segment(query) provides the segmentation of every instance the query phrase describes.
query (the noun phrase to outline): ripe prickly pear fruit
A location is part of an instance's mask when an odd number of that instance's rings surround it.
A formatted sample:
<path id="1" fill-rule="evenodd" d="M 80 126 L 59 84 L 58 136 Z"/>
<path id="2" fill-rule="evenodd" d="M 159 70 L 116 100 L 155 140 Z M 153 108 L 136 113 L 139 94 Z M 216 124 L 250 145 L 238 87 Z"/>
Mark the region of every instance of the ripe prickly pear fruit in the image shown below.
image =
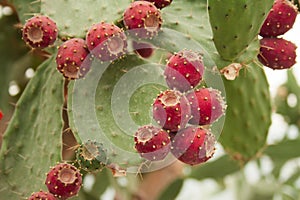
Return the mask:
<path id="1" fill-rule="evenodd" d="M 225 113 L 226 107 L 226 103 L 219 90 L 211 88 L 203 88 L 195 91 L 191 92 L 187 95 L 187 98 L 190 104 L 191 110 L 191 114 L 192 116 L 189 122 L 189 123 L 197 125 L 206 125 L 211 124 L 221 117 Z"/>
<path id="2" fill-rule="evenodd" d="M 48 192 L 40 191 L 38 192 L 32 193 L 32 195 L 27 199 L 30 200 L 56 200 L 56 197 L 52 194 Z"/>
<path id="3" fill-rule="evenodd" d="M 187 164 L 191 165 L 195 165 L 200 164 L 205 162 L 213 156 L 215 149 L 215 144 L 216 140 L 213 134 L 207 130 L 200 127 L 194 126 L 190 126 L 178 132 L 173 138 L 171 145 L 171 153 L 179 160 Z"/>
<path id="4" fill-rule="evenodd" d="M 165 69 L 164 73 L 166 80 L 168 86 L 172 89 L 176 89 L 182 92 L 188 91 L 189 90 L 195 87 L 202 79 L 204 72 L 204 66 L 201 54 L 196 52 L 184 49 L 185 50 L 182 50 L 170 57 L 168 61 L 167 66 Z"/>
<path id="5" fill-rule="evenodd" d="M 40 49 L 45 48 L 51 45 L 56 41 L 58 34 L 57 26 L 56 25 L 54 21 L 48 17 L 46 16 L 38 15 L 29 19 L 25 24 L 22 30 L 22 37 L 26 44 L 33 48 L 38 48 Z"/>
<path id="6" fill-rule="evenodd" d="M 2 119 L 4 115 L 3 114 L 1 110 L 0 111 L 0 121 Z"/>
<path id="7" fill-rule="evenodd" d="M 123 20 L 124 24 L 130 31 L 132 33 L 138 37 L 143 38 L 152 38 L 152 37 L 157 35 L 160 29 L 162 22 L 161 14 L 160 11 L 156 8 L 154 4 L 147 1 L 135 1 L 130 4 L 130 5 L 125 11 L 123 15 Z"/>
<path id="8" fill-rule="evenodd" d="M 153 117 L 159 125 L 169 132 L 176 132 L 181 129 L 185 127 L 189 120 L 191 116 L 191 112 L 188 100 L 187 99 L 181 92 L 174 90 L 166 90 L 158 95 L 153 104 Z"/>
<path id="9" fill-rule="evenodd" d="M 162 160 L 167 156 L 170 151 L 170 144 L 171 142 L 168 133 L 162 129 L 154 126 L 152 125 L 147 125 L 140 127 L 135 134 L 134 140 L 135 142 L 135 147 L 141 156 L 142 157 L 148 160 L 153 161 L 157 161 Z"/>
<path id="10" fill-rule="evenodd" d="M 112 61 L 120 57 L 126 53 L 127 45 L 127 38 L 123 30 L 121 29 L 117 26 L 116 25 L 103 22 L 99 22 L 101 23 L 95 24 L 88 30 L 86 37 L 87 44 L 88 48 L 90 51 L 94 56 L 102 61 Z"/>
<path id="11" fill-rule="evenodd" d="M 287 69 L 293 66 L 296 62 L 296 48 L 297 48 L 295 44 L 291 42 L 281 38 L 264 38 L 260 40 L 260 52 L 258 56 L 259 61 L 264 65 L 270 68 L 275 70 L 282 69 Z"/>
<path id="12" fill-rule="evenodd" d="M 55 166 L 47 173 L 47 177 L 45 183 L 50 193 L 51 193 L 56 197 L 62 199 L 66 199 L 71 197 L 77 195 L 81 187 L 82 183 L 82 175 L 81 175 L 79 170 L 74 166 L 70 164 L 66 163 L 60 163 Z"/>
<path id="13" fill-rule="evenodd" d="M 133 44 L 133 48 L 136 54 L 140 55 L 143 58 L 148 58 L 152 56 L 154 52 L 154 48 L 151 44 L 143 42 L 139 42 L 133 41 L 132 46 Z"/>
<path id="14" fill-rule="evenodd" d="M 145 1 L 153 2 L 155 6 L 159 9 L 161 9 L 168 6 L 172 3 L 172 0 L 147 0 Z"/>
<path id="15" fill-rule="evenodd" d="M 263 37 L 275 37 L 281 35 L 285 33 L 292 28 L 295 22 L 295 20 L 297 16 L 297 7 L 291 2 L 287 0 L 275 0 L 275 1 L 272 8 L 262 26 L 260 31 L 260 35 Z"/>
<path id="16" fill-rule="evenodd" d="M 81 145 L 80 145 L 76 151 L 76 162 L 79 164 L 80 168 L 88 172 L 93 173 L 91 172 L 96 172 L 103 169 L 107 163 L 108 162 L 107 157 L 107 152 L 103 145 L 103 144 L 93 141 L 88 140 L 88 141 Z"/>
<path id="17" fill-rule="evenodd" d="M 85 40 L 84 40 L 80 38 L 75 38 L 68 40 L 61 45 L 58 49 L 58 52 L 56 57 L 57 69 L 62 73 L 64 77 L 70 79 L 74 79 L 83 78 L 87 73 L 90 69 L 92 62 L 90 54 L 87 48 Z"/>

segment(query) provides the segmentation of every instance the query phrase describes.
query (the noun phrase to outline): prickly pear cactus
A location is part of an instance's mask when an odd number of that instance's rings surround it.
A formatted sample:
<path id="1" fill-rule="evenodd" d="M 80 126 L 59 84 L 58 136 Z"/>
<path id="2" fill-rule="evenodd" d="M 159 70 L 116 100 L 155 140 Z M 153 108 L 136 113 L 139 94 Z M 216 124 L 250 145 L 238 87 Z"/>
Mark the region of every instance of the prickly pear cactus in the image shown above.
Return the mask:
<path id="1" fill-rule="evenodd" d="M 45 49 L 49 58 L 40 66 L 16 105 L 16 109 L 3 138 L 0 156 L 0 195 L 9 200 L 25 198 L 32 192 L 43 188 L 44 176 L 49 167 L 64 160 L 75 163 L 75 155 L 70 155 L 67 160 L 61 153 L 63 144 L 68 143 L 60 138 L 67 130 L 76 140 L 74 145 L 67 148 L 75 152 L 79 145 L 89 140 L 102 143 L 109 163 L 107 167 L 115 173 L 120 171 L 137 173 L 153 171 L 174 162 L 174 157 L 168 156 L 166 162 L 151 165 L 140 157 L 134 148 L 133 135 L 140 125 L 153 123 L 151 105 L 159 92 L 167 88 L 163 74 L 167 58 L 173 53 L 185 48 L 198 51 L 202 54 L 206 70 L 204 75 L 205 79 L 201 86 L 218 88 L 226 99 L 228 107 L 226 113 L 211 129 L 224 147 L 229 156 L 242 164 L 257 156 L 264 148 L 270 123 L 271 107 L 268 84 L 262 66 L 257 60 L 259 49 L 258 32 L 274 1 L 246 0 L 237 1 L 231 0 L 199 0 L 173 1 L 171 5 L 161 10 L 163 21 L 162 29 L 158 36 L 146 41 L 158 48 L 150 59 L 144 59 L 135 54 L 129 45 L 129 53 L 120 59 L 107 63 L 94 60 L 90 71 L 84 79 L 62 83 L 64 79 L 56 69 L 55 57 L 57 53 L 56 47 L 66 40 L 73 37 L 84 38 L 89 27 L 93 24 L 101 21 L 112 22 L 126 30 L 122 20 L 122 13 L 130 5 L 131 0 L 89 0 L 85 1 L 71 0 L 62 1 L 54 0 L 30 1 L 10 0 L 16 11 L 22 24 L 34 14 L 42 14 L 51 17 L 57 24 L 59 31 L 59 38 L 53 47 Z M 222 75 L 233 62 L 240 67 L 235 75 L 235 80 L 228 80 Z M 129 42 L 135 39 L 128 34 Z"/>
<path id="2" fill-rule="evenodd" d="M 0 154 L 1 161 L 0 165 L 1 189 L 0 194 L 8 199 L 19 199 L 26 198 L 32 192 L 32 188 L 37 191 L 43 187 L 44 175 L 48 170 L 51 165 L 60 160 L 61 138 L 62 127 L 61 110 L 63 101 L 62 90 L 62 80 L 59 74 L 57 74 L 53 57 L 43 63 L 36 72 L 36 76 L 30 82 L 16 106 L 15 113 L 4 136 Z M 28 181 L 30 179 L 36 181 Z"/>

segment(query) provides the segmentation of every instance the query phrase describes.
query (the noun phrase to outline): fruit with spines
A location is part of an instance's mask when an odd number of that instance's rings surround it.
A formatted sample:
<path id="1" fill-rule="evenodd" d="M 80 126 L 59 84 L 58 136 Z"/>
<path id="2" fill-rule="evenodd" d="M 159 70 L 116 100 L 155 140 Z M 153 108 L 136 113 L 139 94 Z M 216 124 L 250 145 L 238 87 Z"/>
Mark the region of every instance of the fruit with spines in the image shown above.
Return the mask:
<path id="1" fill-rule="evenodd" d="M 90 69 L 92 63 L 92 59 L 87 47 L 85 40 L 84 40 L 80 38 L 75 38 L 68 40 L 61 45 L 58 49 L 58 52 L 56 57 L 57 69 L 62 73 L 65 78 L 72 79 L 77 79 L 82 78 L 87 74 Z"/>
<path id="2" fill-rule="evenodd" d="M 156 7 L 160 9 L 165 8 L 163 7 L 169 6 L 172 2 L 172 0 L 147 0 L 145 1 L 153 2 Z"/>
<path id="3" fill-rule="evenodd" d="M 143 38 L 151 38 L 157 35 L 161 27 L 162 23 L 162 19 L 160 11 L 159 11 L 153 3 L 146 1 L 136 1 L 131 3 L 129 7 L 124 11 L 123 17 L 123 21 L 126 28 L 130 30 L 129 33 L 133 34 L 138 37 Z"/>
<path id="4" fill-rule="evenodd" d="M 167 156 L 170 151 L 171 142 L 168 133 L 164 130 L 158 127 L 151 125 L 144 125 L 137 130 L 134 137 L 135 144 L 135 148 L 143 158 L 144 158 L 151 161 L 158 161 L 162 160 Z"/>
<path id="5" fill-rule="evenodd" d="M 67 163 L 59 163 L 50 170 L 47 174 L 46 180 L 45 183 L 50 193 L 51 193 L 56 197 L 62 199 L 70 198 L 71 197 L 77 195 L 81 187 L 82 183 L 82 176 L 80 173 L 79 169 L 72 165 Z"/>
<path id="6" fill-rule="evenodd" d="M 58 30 L 55 22 L 50 18 L 46 16 L 40 15 L 36 15 L 28 20 L 23 27 L 22 32 L 22 37 L 26 44 L 33 48 L 43 49 L 51 45 L 56 41 L 58 34 Z"/>
<path id="7" fill-rule="evenodd" d="M 87 33 L 86 38 L 88 48 L 93 55 L 100 60 L 105 62 L 108 61 L 112 61 L 118 58 L 119 58 L 126 53 L 127 49 L 127 38 L 123 30 L 121 29 L 117 26 L 116 25 L 103 22 L 102 22 L 92 25 Z"/>
<path id="8" fill-rule="evenodd" d="M 154 46 L 148 43 L 142 42 L 133 41 L 132 44 L 134 52 L 139 55 L 143 58 L 148 58 L 152 56 L 154 52 Z"/>
<path id="9" fill-rule="evenodd" d="M 40 191 L 38 192 L 32 193 L 32 195 L 27 199 L 30 200 L 56 200 L 56 197 L 52 194 L 48 192 Z"/>
<path id="10" fill-rule="evenodd" d="M 80 169 L 82 169 L 87 172 L 93 173 L 101 170 L 105 167 L 108 162 L 107 155 L 107 151 L 101 143 L 94 141 L 88 140 L 88 141 L 78 147 L 76 151 L 76 161 L 78 164 Z"/>
<path id="11" fill-rule="evenodd" d="M 153 117 L 156 121 L 161 127 L 169 132 L 176 132 L 181 129 L 185 127 L 189 120 L 191 116 L 191 112 L 188 100 L 187 99 L 182 93 L 176 90 L 167 90 L 165 91 L 160 93 L 155 100 L 153 104 Z"/>
<path id="12" fill-rule="evenodd" d="M 273 6 L 263 24 L 260 30 L 260 35 L 263 37 L 275 37 L 283 34 L 290 30 L 293 26 L 295 22 L 297 15 L 297 7 L 291 2 L 287 0 L 275 0 Z"/>
<path id="13" fill-rule="evenodd" d="M 275 70 L 282 69 L 287 69 L 292 67 L 296 62 L 296 48 L 297 48 L 295 44 L 289 41 L 282 38 L 264 38 L 260 40 L 260 52 L 258 56 L 259 61 L 264 65 L 270 68 Z"/>
<path id="14" fill-rule="evenodd" d="M 191 110 L 191 116 L 192 116 L 189 122 L 190 123 L 196 125 L 206 125 L 211 124 L 217 120 L 223 115 L 225 114 L 226 107 L 226 103 L 219 90 L 211 88 L 202 88 L 191 92 L 187 94 L 187 98 L 190 104 Z"/>
<path id="15" fill-rule="evenodd" d="M 204 72 L 205 67 L 204 66 L 202 55 L 198 52 L 193 51 L 184 49 L 173 55 L 169 58 L 167 65 L 164 72 L 165 78 L 168 86 L 172 89 L 176 89 L 182 92 L 186 92 L 186 91 L 190 90 L 199 84 L 202 79 Z"/>
<path id="16" fill-rule="evenodd" d="M 203 128 L 196 126 L 190 126 L 178 132 L 173 138 L 171 145 L 171 152 L 176 158 L 184 163 L 191 165 L 195 165 L 200 164 L 205 162 L 213 156 L 215 150 L 215 146 L 216 140 L 214 135 L 209 131 Z"/>

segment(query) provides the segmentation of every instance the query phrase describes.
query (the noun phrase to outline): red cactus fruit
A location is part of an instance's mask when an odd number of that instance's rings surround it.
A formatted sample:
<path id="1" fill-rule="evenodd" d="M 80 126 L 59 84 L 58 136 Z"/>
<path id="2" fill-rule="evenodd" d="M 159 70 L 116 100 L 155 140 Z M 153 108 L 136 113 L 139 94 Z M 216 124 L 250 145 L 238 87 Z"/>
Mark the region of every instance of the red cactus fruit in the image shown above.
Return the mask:
<path id="1" fill-rule="evenodd" d="M 167 84 L 171 89 L 176 89 L 182 92 L 188 91 L 189 90 L 195 87 L 202 79 L 204 72 L 204 67 L 205 69 L 202 59 L 202 55 L 199 53 L 192 51 L 184 49 L 170 57 L 164 72 Z"/>
<path id="2" fill-rule="evenodd" d="M 48 47 L 50 45 L 54 44 L 57 38 L 58 34 L 57 26 L 56 25 L 54 21 L 48 17 L 46 16 L 38 15 L 29 19 L 25 24 L 22 30 L 22 37 L 26 44 L 33 48 L 40 48 L 40 49 Z"/>
<path id="3" fill-rule="evenodd" d="M 297 48 L 295 44 L 291 42 L 281 38 L 264 38 L 260 40 L 260 52 L 258 56 L 259 61 L 264 65 L 270 68 L 275 70 L 282 69 L 286 69 L 292 67 L 296 62 L 296 48 Z"/>
<path id="4" fill-rule="evenodd" d="M 139 42 L 133 41 L 132 46 L 133 44 L 133 48 L 136 54 L 140 55 L 143 58 L 148 58 L 152 56 L 154 52 L 154 48 L 151 44 L 143 42 Z"/>
<path id="5" fill-rule="evenodd" d="M 260 35 L 263 37 L 275 37 L 281 35 L 285 33 L 293 27 L 297 14 L 297 8 L 293 3 L 288 0 L 275 0 L 275 1 L 272 8 L 262 26 L 260 31 Z"/>
<path id="6" fill-rule="evenodd" d="M 130 5 L 125 11 L 123 15 L 123 21 L 125 25 L 130 31 L 132 33 L 139 37 L 144 38 L 152 38 L 152 37 L 157 35 L 160 29 L 162 22 L 161 14 L 159 10 L 157 9 L 153 3 L 146 1 L 135 1 L 130 4 Z"/>
<path id="7" fill-rule="evenodd" d="M 221 92 L 218 90 L 210 88 L 203 88 L 192 92 L 187 95 L 187 98 L 190 104 L 192 117 L 189 122 L 189 123 L 197 125 L 206 125 L 211 124 L 221 117 L 225 112 L 226 108 L 226 104 L 223 97 L 221 96 Z"/>
<path id="8" fill-rule="evenodd" d="M 0 121 L 2 119 L 4 115 L 3 114 L 1 110 L 0 111 Z"/>
<path id="9" fill-rule="evenodd" d="M 158 124 L 169 132 L 176 132 L 180 129 L 184 128 L 188 122 L 191 116 L 191 112 L 188 100 L 187 99 L 183 94 L 178 91 L 174 90 L 166 90 L 158 95 L 153 104 L 153 118 L 156 120 Z"/>
<path id="10" fill-rule="evenodd" d="M 54 196 L 55 196 L 62 199 L 66 199 L 73 196 L 77 195 L 81 187 L 82 183 L 82 175 L 81 175 L 79 170 L 74 166 L 70 164 L 66 163 L 60 163 L 55 166 L 48 172 L 47 177 L 45 183 L 50 193 L 54 194 Z"/>
<path id="11" fill-rule="evenodd" d="M 216 140 L 213 134 L 207 130 L 200 127 L 190 126 L 178 132 L 173 138 L 171 145 L 171 153 L 179 160 L 187 164 L 191 165 L 195 165 L 200 164 L 205 162 L 213 156 L 215 149 L 215 144 Z"/>
<path id="12" fill-rule="evenodd" d="M 120 57 L 126 53 L 127 43 L 127 38 L 123 30 L 121 29 L 117 26 L 116 25 L 103 22 L 99 22 L 101 23 L 95 24 L 88 30 L 86 37 L 87 44 L 88 48 L 94 56 L 101 60 L 102 61 L 112 61 Z"/>
<path id="13" fill-rule="evenodd" d="M 90 69 L 92 62 L 91 57 L 86 45 L 85 40 L 84 40 L 80 38 L 75 38 L 68 40 L 65 42 L 59 47 L 58 52 L 56 58 L 57 68 L 63 75 L 65 77 L 69 79 L 76 79 L 84 77 L 86 74 Z"/>
<path id="14" fill-rule="evenodd" d="M 170 151 L 170 144 L 171 142 L 168 133 L 160 128 L 156 127 L 152 125 L 147 125 L 140 127 L 135 134 L 134 140 L 135 142 L 135 146 L 136 150 L 140 153 L 141 157 L 145 158 L 148 160 L 153 161 L 157 161 L 162 160 L 167 156 Z"/>
<path id="15" fill-rule="evenodd" d="M 156 7 L 160 9 L 165 8 L 163 7 L 169 6 L 172 2 L 172 0 L 147 0 L 145 1 L 153 2 Z"/>
<path id="16" fill-rule="evenodd" d="M 40 191 L 38 192 L 32 193 L 32 195 L 27 199 L 30 200 L 56 200 L 56 197 L 52 194 L 48 192 Z"/>

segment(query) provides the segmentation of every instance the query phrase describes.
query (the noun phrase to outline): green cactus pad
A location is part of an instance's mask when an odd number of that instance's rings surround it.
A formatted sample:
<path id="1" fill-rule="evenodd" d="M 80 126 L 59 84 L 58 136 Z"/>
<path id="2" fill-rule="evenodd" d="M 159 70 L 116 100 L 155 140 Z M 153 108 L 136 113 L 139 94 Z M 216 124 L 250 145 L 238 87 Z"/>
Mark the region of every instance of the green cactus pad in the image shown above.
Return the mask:
<path id="1" fill-rule="evenodd" d="M 210 21 L 213 33 L 213 39 L 217 49 L 219 53 L 223 59 L 232 61 L 239 57 L 240 54 L 247 49 L 249 45 L 257 36 L 259 32 L 260 28 L 273 4 L 275 0 L 267 0 L 263 1 L 259 0 L 209 0 L 208 3 Z"/>
<path id="2" fill-rule="evenodd" d="M 15 8 L 18 14 L 19 20 L 20 18 L 21 23 L 25 23 L 26 20 L 34 16 L 35 14 L 39 14 L 40 12 L 41 6 L 41 2 L 43 1 L 37 0 L 8 0 L 8 2 L 12 4 Z"/>
<path id="3" fill-rule="evenodd" d="M 227 110 L 225 123 L 222 135 L 220 138 L 222 144 L 227 152 L 233 157 L 243 163 L 244 163 L 257 156 L 260 151 L 262 151 L 266 144 L 266 140 L 268 132 L 268 129 L 271 123 L 270 114 L 271 116 L 271 105 L 270 101 L 269 87 L 263 70 L 253 63 L 250 63 L 246 71 L 242 71 L 239 77 L 233 81 L 224 80 L 226 90 L 228 107 Z"/>
<path id="4" fill-rule="evenodd" d="M 99 171 L 100 171 L 108 164 L 107 155 L 106 157 L 107 152 L 103 145 L 104 144 L 98 143 L 100 142 L 92 141 L 88 140 L 88 141 L 81 145 L 80 145 L 76 151 L 76 163 L 78 163 L 80 169 L 82 169 L 87 172 L 93 173 Z"/>
<path id="5" fill-rule="evenodd" d="M 61 112 L 63 102 L 62 87 L 62 76 L 56 71 L 56 67 L 53 57 L 42 64 L 36 72 L 35 76 L 28 85 L 18 103 L 13 117 L 10 122 L 9 126 L 3 137 L 3 142 L 0 155 L 0 196 L 8 200 L 23 199 L 28 197 L 32 192 L 37 191 L 44 187 L 45 173 L 50 169 L 48 168 L 60 160 L 61 138 L 62 127 Z"/>
<path id="6" fill-rule="evenodd" d="M 94 24 L 99 22 L 104 21 L 108 23 L 112 23 L 121 18 L 123 13 L 126 8 L 130 3 L 130 0 L 120 0 L 122 1 L 112 0 L 109 1 L 105 0 L 87 0 L 83 1 L 73 0 L 63 0 L 65 1 L 57 0 L 49 0 L 47 1 L 42 1 L 41 8 L 41 13 L 47 15 L 53 19 L 57 24 L 59 31 L 59 36 L 78 37 L 84 37 L 88 29 Z"/>
<path id="7" fill-rule="evenodd" d="M 107 149 L 107 157 L 111 162 L 125 168 L 132 166 L 137 166 L 143 161 L 135 150 L 133 136 L 138 126 L 131 119 L 129 112 L 121 106 L 129 106 L 131 92 L 139 88 L 130 88 L 130 84 L 134 77 L 129 77 L 130 81 L 123 85 L 122 80 L 129 81 L 123 77 L 129 71 L 133 69 L 131 76 L 135 76 L 143 72 L 137 67 L 144 65 L 145 61 L 133 55 L 124 58 L 113 63 L 101 63 L 98 61 L 93 62 L 92 71 L 82 80 L 77 80 L 74 85 L 69 88 L 69 108 L 70 126 L 83 142 L 89 140 L 94 140 L 103 143 L 104 148 Z M 153 98 L 146 93 L 137 96 L 139 104 L 143 105 L 145 110 L 148 112 L 150 105 L 144 105 L 142 99 Z M 130 129 L 122 128 L 122 122 L 129 122 L 127 120 L 134 124 L 132 128 L 125 125 Z M 144 72 L 147 76 L 153 77 L 150 72 L 148 73 Z M 151 72 L 155 75 L 157 73 L 155 70 Z M 136 67 L 138 71 L 133 71 Z"/>

